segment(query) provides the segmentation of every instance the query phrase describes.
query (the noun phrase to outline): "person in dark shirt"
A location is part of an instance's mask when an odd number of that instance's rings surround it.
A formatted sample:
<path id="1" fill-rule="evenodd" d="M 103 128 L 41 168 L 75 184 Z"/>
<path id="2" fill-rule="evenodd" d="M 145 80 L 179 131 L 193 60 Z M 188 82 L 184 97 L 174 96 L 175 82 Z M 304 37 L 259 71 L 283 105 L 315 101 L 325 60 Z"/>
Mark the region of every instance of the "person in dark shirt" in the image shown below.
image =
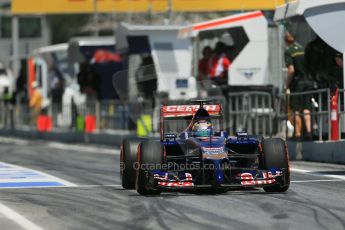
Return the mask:
<path id="1" fill-rule="evenodd" d="M 327 75 L 329 69 L 334 67 L 334 60 L 335 50 L 332 48 L 319 37 L 318 36 L 306 46 L 305 53 L 305 58 L 307 70 L 309 74 L 313 79 L 316 83 L 315 88 L 321 89 L 324 88 L 328 88 L 328 73 Z"/>
<path id="2" fill-rule="evenodd" d="M 344 75 L 343 68 L 343 56 L 341 53 L 337 52 L 335 55 L 335 60 L 336 66 L 335 66 L 329 70 L 330 86 L 330 87 L 333 93 L 334 92 L 336 88 L 342 89 L 344 88 L 343 81 L 343 73 Z"/>
<path id="3" fill-rule="evenodd" d="M 85 93 L 88 97 L 90 99 L 96 99 L 98 95 L 99 91 L 100 76 L 99 78 L 99 76 L 94 69 L 89 63 L 83 62 L 80 66 L 80 71 L 77 76 L 78 78 L 78 84 L 80 85 L 80 89 L 81 93 Z"/>
<path id="4" fill-rule="evenodd" d="M 64 85 L 65 83 L 63 75 L 57 66 L 53 66 L 50 71 L 49 75 L 51 83 L 50 81 L 50 83 L 51 95 L 53 104 L 58 105 L 60 106 L 62 102 L 62 99 L 64 91 Z"/>
<path id="5" fill-rule="evenodd" d="M 209 74 L 209 79 L 215 83 L 217 85 L 227 85 L 228 81 L 228 72 L 231 65 L 232 64 L 226 54 L 226 48 L 227 48 L 225 44 L 221 42 L 217 42 L 214 52 L 214 53 L 209 59 L 209 70 L 208 68 Z"/>
<path id="6" fill-rule="evenodd" d="M 292 93 L 302 92 L 310 90 L 313 88 L 313 81 L 308 78 L 306 71 L 304 55 L 305 55 L 303 47 L 295 41 L 294 37 L 288 32 L 286 32 L 285 37 L 287 48 L 285 52 L 285 58 L 286 66 L 288 69 L 288 76 L 286 84 L 286 89 Z M 305 127 L 307 132 L 305 136 L 306 140 L 312 140 L 311 129 L 311 96 L 295 96 L 297 95 L 291 97 L 291 101 L 290 105 L 291 109 L 294 113 L 295 121 L 295 138 L 300 139 L 302 135 L 302 122 L 301 113 L 305 114 L 304 115 L 304 119 Z"/>
<path id="7" fill-rule="evenodd" d="M 211 47 L 209 46 L 205 46 L 202 51 L 203 57 L 199 60 L 198 65 L 198 81 L 208 80 L 209 68 L 209 59 L 211 58 L 213 51 Z"/>
<path id="8" fill-rule="evenodd" d="M 154 63 L 152 56 L 148 55 L 144 55 L 142 59 L 142 62 L 136 73 L 135 78 L 136 76 L 136 81 L 139 92 L 142 95 L 139 95 L 145 98 L 145 99 L 149 99 L 153 100 L 154 97 L 157 90 L 157 75 Z"/>

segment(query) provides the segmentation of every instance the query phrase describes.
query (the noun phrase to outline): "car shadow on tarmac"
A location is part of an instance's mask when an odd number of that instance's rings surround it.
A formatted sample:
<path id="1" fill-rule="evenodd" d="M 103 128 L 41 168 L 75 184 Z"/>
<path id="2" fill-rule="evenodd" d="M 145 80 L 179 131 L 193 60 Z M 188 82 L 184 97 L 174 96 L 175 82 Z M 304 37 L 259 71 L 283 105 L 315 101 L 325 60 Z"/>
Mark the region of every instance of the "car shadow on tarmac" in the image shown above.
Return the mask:
<path id="1" fill-rule="evenodd" d="M 192 190 L 193 191 L 180 190 L 170 191 L 166 191 L 159 195 L 146 195 L 143 197 L 169 197 L 200 196 L 226 196 L 233 195 L 231 196 L 252 195 L 258 195 L 279 194 L 288 194 L 286 193 L 272 193 L 266 192 L 261 189 L 257 188 L 241 188 L 239 189 L 233 189 L 225 191 L 205 190 L 196 191 Z M 141 197 L 144 195 L 136 194 L 128 194 L 129 197 Z M 118 190 L 122 190 L 120 189 L 115 189 Z"/>

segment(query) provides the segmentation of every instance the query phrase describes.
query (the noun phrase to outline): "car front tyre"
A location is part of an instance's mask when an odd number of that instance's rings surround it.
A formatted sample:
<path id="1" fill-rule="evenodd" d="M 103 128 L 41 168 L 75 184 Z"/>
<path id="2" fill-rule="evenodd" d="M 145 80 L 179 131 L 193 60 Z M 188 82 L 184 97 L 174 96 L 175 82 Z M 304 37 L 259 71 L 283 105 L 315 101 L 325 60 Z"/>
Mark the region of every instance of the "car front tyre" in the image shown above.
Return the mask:
<path id="1" fill-rule="evenodd" d="M 264 187 L 263 189 L 267 192 L 276 192 L 280 193 L 285 192 L 288 190 L 290 183 L 290 178 L 289 161 L 287 149 L 285 141 L 280 138 L 270 138 L 268 139 L 264 139 L 262 144 L 263 150 L 263 164 L 266 170 L 273 168 L 284 168 L 285 170 L 284 177 L 281 183 L 276 184 Z"/>
<path id="2" fill-rule="evenodd" d="M 161 193 L 161 189 L 156 187 L 155 186 L 150 179 L 153 180 L 152 175 L 150 175 L 150 171 L 154 168 L 159 169 L 159 166 L 163 163 L 164 157 L 164 148 L 162 144 L 158 141 L 144 141 L 139 145 L 138 152 L 138 160 L 139 164 L 137 169 L 136 184 L 136 188 L 137 192 L 141 195 L 158 195 Z M 150 170 L 147 170 L 149 166 Z"/>

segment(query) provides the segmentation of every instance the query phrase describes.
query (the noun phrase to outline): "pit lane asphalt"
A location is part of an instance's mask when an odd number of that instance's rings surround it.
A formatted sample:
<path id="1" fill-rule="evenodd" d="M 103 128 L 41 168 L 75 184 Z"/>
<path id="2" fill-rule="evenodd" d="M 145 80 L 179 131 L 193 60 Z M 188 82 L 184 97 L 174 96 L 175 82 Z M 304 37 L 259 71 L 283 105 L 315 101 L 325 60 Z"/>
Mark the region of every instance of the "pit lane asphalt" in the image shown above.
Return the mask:
<path id="1" fill-rule="evenodd" d="M 0 202 L 13 210 L 43 229 L 185 229 L 314 229 L 345 229 L 345 165 L 320 164 L 305 162 L 292 162 L 292 167 L 301 170 L 292 173 L 292 184 L 288 192 L 284 194 L 268 194 L 259 189 L 245 191 L 241 190 L 230 191 L 223 194 L 201 194 L 169 192 L 155 197 L 146 197 L 140 196 L 134 191 L 123 190 L 120 186 L 119 171 L 119 157 L 118 150 L 107 148 L 85 146 L 81 148 L 71 146 L 55 145 L 43 142 L 0 142 L 0 161 L 38 170 L 79 185 L 77 187 L 21 189 L 0 189 Z M 1 229 L 24 229 L 12 221 L 0 214 Z"/>

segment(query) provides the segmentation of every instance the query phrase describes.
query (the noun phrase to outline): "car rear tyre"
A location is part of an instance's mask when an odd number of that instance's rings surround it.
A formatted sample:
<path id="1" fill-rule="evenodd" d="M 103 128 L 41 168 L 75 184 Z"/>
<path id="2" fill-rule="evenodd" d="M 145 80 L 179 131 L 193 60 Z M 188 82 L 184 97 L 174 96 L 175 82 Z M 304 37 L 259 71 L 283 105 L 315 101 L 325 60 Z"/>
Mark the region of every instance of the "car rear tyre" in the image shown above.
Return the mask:
<path id="1" fill-rule="evenodd" d="M 268 171 L 271 168 L 283 168 L 286 170 L 283 178 L 281 183 L 269 186 L 265 186 L 263 189 L 267 192 L 285 192 L 288 190 L 290 183 L 290 178 L 289 161 L 288 154 L 285 142 L 280 138 L 272 138 L 268 139 L 264 139 L 262 144 L 263 150 L 263 164 Z"/>
<path id="2" fill-rule="evenodd" d="M 162 144 L 158 141 L 146 141 L 141 143 L 138 149 L 138 157 L 139 167 L 137 168 L 136 187 L 137 192 L 142 195 L 159 195 L 162 190 L 153 184 L 153 179 L 152 175 L 149 175 L 151 171 L 155 169 L 159 169 L 162 164 L 164 160 L 164 148 Z"/>
<path id="3" fill-rule="evenodd" d="M 139 143 L 139 141 L 131 141 L 127 139 L 124 139 L 121 146 L 120 159 L 120 174 L 122 187 L 125 189 L 135 189 L 136 172 L 135 168 L 135 164 L 137 160 L 137 151 Z"/>

